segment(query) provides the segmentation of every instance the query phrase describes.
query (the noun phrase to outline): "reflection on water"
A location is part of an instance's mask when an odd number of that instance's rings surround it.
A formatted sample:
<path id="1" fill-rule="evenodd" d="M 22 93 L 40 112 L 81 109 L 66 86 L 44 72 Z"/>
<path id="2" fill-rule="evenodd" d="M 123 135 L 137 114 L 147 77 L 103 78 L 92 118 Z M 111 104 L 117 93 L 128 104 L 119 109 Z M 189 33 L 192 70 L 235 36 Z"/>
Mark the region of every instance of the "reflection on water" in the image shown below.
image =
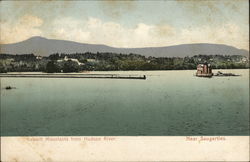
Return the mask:
<path id="1" fill-rule="evenodd" d="M 83 79 L 41 78 L 1 78 L 1 135 L 6 136 L 41 135 L 84 135 L 82 136 L 91 135 L 111 135 L 115 136 L 120 135 L 215 135 L 249 135 L 249 78 L 249 70 L 229 70 L 229 72 L 243 75 L 239 77 L 223 77 L 203 78 L 193 77 L 195 71 L 192 70 L 188 71 L 145 71 L 107 72 L 92 72 L 95 74 L 131 74 L 148 75 L 146 80 Z M 3 89 L 9 85 L 17 88 L 10 91 Z"/>

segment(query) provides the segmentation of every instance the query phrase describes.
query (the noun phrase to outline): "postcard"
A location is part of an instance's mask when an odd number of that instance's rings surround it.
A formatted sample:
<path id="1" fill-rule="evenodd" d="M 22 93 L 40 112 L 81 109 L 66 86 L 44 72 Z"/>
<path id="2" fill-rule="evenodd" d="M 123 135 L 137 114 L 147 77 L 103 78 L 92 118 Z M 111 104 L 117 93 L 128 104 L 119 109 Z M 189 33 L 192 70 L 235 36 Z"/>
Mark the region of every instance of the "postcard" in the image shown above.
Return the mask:
<path id="1" fill-rule="evenodd" d="M 37 162 L 102 161 L 249 161 L 249 15 L 249 0 L 212 0 L 126 1 L 105 0 L 101 1 L 50 1 L 0 1 L 0 91 L 1 125 L 1 162 Z"/>

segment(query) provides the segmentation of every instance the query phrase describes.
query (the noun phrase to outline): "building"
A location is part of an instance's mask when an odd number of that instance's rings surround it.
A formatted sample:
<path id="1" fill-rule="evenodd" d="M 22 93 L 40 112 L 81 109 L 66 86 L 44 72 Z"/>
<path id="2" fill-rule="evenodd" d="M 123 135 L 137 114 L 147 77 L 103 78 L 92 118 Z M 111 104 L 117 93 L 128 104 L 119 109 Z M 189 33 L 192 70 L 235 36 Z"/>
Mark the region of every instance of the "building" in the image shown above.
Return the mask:
<path id="1" fill-rule="evenodd" d="M 205 63 L 203 64 L 198 64 L 197 69 L 196 76 L 201 77 L 212 77 L 213 76 L 212 69 L 210 64 Z"/>
<path id="2" fill-rule="evenodd" d="M 40 60 L 44 57 L 40 56 L 36 56 L 37 61 L 38 60 Z"/>
<path id="3" fill-rule="evenodd" d="M 84 63 L 79 62 L 78 59 L 69 58 L 66 56 L 63 58 L 65 59 L 57 60 L 57 62 L 69 61 L 70 60 L 75 62 L 79 65 L 84 65 Z"/>

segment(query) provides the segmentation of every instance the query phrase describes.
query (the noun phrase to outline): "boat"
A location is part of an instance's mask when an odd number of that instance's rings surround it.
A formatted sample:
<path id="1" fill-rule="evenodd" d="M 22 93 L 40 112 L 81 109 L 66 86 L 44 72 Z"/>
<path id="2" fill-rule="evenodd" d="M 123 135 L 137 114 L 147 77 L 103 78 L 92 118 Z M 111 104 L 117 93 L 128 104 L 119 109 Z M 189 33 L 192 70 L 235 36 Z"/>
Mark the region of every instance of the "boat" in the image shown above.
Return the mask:
<path id="1" fill-rule="evenodd" d="M 6 86 L 5 89 L 8 90 L 12 89 L 12 87 L 10 86 Z"/>
<path id="2" fill-rule="evenodd" d="M 209 77 L 209 78 L 213 76 L 213 73 L 209 73 L 211 74 L 196 74 L 197 77 Z"/>
<path id="3" fill-rule="evenodd" d="M 220 71 L 219 71 L 213 76 L 239 76 L 241 75 L 230 73 L 223 73 Z"/>
<path id="4" fill-rule="evenodd" d="M 210 65 L 210 64 L 205 63 L 203 64 L 199 64 L 197 65 L 197 69 L 196 76 L 199 77 L 209 77 L 209 78 L 213 76 L 212 69 Z"/>
<path id="5" fill-rule="evenodd" d="M 5 89 L 7 90 L 16 89 L 16 87 L 6 86 Z"/>

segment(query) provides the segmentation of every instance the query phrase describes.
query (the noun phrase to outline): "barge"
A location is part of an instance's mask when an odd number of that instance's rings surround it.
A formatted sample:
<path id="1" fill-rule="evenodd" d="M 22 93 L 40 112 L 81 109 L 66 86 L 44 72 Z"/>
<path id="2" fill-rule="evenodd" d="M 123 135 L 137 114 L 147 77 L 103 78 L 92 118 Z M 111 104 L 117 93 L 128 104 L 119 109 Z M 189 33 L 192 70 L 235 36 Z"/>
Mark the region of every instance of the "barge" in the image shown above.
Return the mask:
<path id="1" fill-rule="evenodd" d="M 223 73 L 219 71 L 213 76 L 219 76 L 217 77 L 224 76 L 239 76 L 241 75 L 230 73 Z"/>

